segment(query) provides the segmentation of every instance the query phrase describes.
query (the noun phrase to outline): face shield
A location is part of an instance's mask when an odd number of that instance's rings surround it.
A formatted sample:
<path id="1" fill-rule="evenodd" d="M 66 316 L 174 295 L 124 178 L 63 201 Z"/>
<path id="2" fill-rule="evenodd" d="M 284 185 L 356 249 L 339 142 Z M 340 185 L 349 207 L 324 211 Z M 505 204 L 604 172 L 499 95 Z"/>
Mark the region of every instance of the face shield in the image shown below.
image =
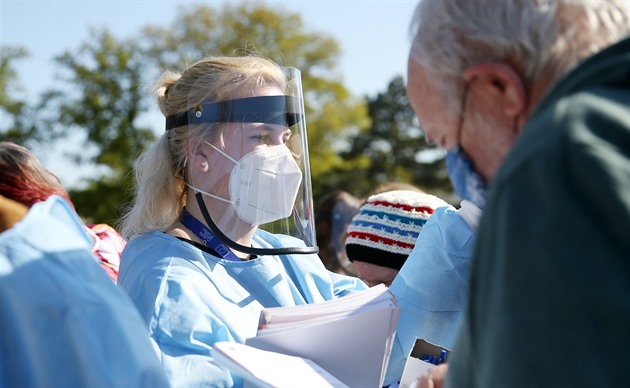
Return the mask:
<path id="1" fill-rule="evenodd" d="M 294 68 L 283 68 L 281 72 L 253 76 L 239 73 L 215 75 L 199 78 L 191 89 L 188 104 L 191 108 L 186 112 L 167 117 L 167 130 L 188 125 L 188 169 L 187 186 L 195 192 L 196 201 L 209 228 L 222 243 L 235 250 L 255 255 L 317 253 L 314 224 L 312 192 L 300 71 Z M 257 247 L 253 235 L 266 233 L 296 237 L 298 239 L 283 239 L 285 245 L 288 240 L 292 246 Z M 219 94 L 214 98 L 207 97 Z"/>

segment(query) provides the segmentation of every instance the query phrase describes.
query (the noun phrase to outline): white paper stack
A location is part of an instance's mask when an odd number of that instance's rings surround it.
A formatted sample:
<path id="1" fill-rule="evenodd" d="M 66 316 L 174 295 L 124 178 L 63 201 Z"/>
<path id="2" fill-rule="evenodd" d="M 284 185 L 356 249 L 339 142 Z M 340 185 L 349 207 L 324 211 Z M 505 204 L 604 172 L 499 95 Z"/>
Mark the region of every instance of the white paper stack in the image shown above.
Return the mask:
<path id="1" fill-rule="evenodd" d="M 246 344 L 259 349 L 305 358 L 311 360 L 347 385 L 353 387 L 381 387 L 383 382 L 399 317 L 399 311 L 394 297 L 383 284 L 338 299 L 309 305 L 271 308 L 262 311 L 257 336 L 246 340 Z M 282 373 L 283 365 L 277 365 L 277 373 Z"/>
<path id="2" fill-rule="evenodd" d="M 309 388 L 324 388 L 328 387 L 341 388 L 348 388 L 346 385 L 311 360 L 279 353 L 261 350 L 247 345 L 233 342 L 216 342 L 213 346 L 212 355 L 217 363 L 229 369 L 235 374 L 241 376 L 245 381 L 245 386 L 287 388 L 302 387 Z"/>

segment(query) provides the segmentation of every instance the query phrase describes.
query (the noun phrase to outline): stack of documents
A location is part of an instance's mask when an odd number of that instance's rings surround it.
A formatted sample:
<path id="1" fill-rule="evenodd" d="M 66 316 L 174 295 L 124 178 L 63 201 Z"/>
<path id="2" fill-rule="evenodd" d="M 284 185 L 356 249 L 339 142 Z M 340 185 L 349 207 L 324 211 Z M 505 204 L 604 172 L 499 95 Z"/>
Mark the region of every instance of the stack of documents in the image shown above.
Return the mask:
<path id="1" fill-rule="evenodd" d="M 275 352 L 264 351 L 247 345 L 233 342 L 216 342 L 213 346 L 212 355 L 217 363 L 227 368 L 245 380 L 244 386 L 286 388 L 302 387 L 309 388 L 324 388 L 328 387 L 341 388 L 350 388 L 311 360 Z"/>
<path id="2" fill-rule="evenodd" d="M 394 297 L 383 284 L 364 291 L 359 291 L 338 299 L 314 304 L 286 307 L 269 308 L 262 311 L 257 336 L 246 340 L 246 344 L 259 349 L 307 359 L 324 369 L 346 385 L 354 387 L 381 387 L 383 382 L 399 317 L 399 311 Z M 274 366 L 276 373 L 288 373 L 280 362 Z M 305 381 L 295 381 L 299 385 Z"/>

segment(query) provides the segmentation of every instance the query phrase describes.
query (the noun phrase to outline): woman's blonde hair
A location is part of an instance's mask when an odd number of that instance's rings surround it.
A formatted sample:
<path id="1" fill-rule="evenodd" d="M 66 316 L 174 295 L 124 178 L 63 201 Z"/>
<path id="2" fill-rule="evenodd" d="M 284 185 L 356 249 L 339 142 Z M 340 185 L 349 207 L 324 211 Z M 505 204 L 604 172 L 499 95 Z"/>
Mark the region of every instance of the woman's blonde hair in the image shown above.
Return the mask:
<path id="1" fill-rule="evenodd" d="M 196 125 L 186 125 L 171 129 L 164 133 L 159 140 L 143 153 L 135 163 L 135 201 L 121 219 L 120 226 L 121 233 L 127 240 L 135 235 L 154 230 L 165 231 L 178 220 L 185 205 L 188 187 L 187 158 L 191 144 L 190 139 L 210 140 L 220 136 L 216 124 L 200 124 Z M 153 91 L 160 110 L 166 117 L 185 112 L 206 102 L 215 102 L 254 96 L 256 90 L 268 86 L 275 86 L 284 90 L 284 73 L 278 65 L 271 61 L 257 56 L 225 57 L 216 56 L 199 60 L 182 73 L 171 71 L 164 72 L 154 85 Z"/>
<path id="2" fill-rule="evenodd" d="M 622 40 L 630 34 L 629 7 L 626 1 L 603 0 L 597 1 L 551 0 L 441 0 L 437 1 L 421 1 L 416 8 L 410 27 L 412 42 L 410 58 L 423 66 L 430 74 L 436 85 L 440 87 L 447 103 L 451 108 L 453 117 L 459 117 L 464 86 L 461 74 L 466 67 L 487 61 L 503 61 L 519 69 L 526 85 L 531 85 L 534 80 L 549 80 L 550 85 L 562 77 L 582 60 L 607 46 Z"/>

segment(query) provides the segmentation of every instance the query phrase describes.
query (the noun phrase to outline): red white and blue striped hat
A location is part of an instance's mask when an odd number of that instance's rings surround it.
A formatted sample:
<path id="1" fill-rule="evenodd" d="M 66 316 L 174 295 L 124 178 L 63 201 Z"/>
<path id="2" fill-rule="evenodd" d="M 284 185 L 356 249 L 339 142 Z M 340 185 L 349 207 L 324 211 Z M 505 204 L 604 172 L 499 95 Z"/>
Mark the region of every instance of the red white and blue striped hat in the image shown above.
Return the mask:
<path id="1" fill-rule="evenodd" d="M 419 233 L 427 220 L 438 207 L 449 206 L 449 204 L 436 196 L 417 191 L 407 190 L 394 190 L 370 196 L 362 206 L 352 220 L 347 229 L 346 250 L 348 258 L 352 261 L 356 260 L 396 269 L 400 269 L 414 247 Z"/>

